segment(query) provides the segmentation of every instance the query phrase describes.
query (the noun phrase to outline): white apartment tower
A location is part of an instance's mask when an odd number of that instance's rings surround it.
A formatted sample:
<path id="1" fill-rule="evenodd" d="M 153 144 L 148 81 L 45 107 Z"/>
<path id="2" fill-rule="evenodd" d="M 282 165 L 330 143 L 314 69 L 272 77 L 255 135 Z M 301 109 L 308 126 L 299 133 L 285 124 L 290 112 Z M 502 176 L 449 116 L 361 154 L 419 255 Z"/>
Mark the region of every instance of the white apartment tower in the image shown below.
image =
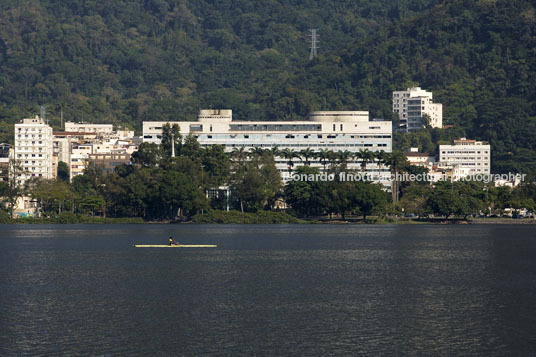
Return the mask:
<path id="1" fill-rule="evenodd" d="M 429 124 L 431 127 L 440 128 L 442 127 L 442 104 L 438 103 L 433 103 L 433 97 L 432 92 L 428 92 L 418 87 L 412 87 L 414 88 L 409 88 L 405 91 L 393 91 L 393 112 L 398 114 L 400 121 L 401 127 L 407 132 L 415 131 L 424 127 L 423 117 L 426 115 L 429 119 Z"/>
<path id="2" fill-rule="evenodd" d="M 469 175 L 482 174 L 491 174 L 490 165 L 490 155 L 491 157 L 490 145 L 483 142 L 462 138 L 458 140 L 454 140 L 454 145 L 439 145 L 439 160 L 440 164 L 462 169 Z"/>
<path id="3" fill-rule="evenodd" d="M 41 118 L 37 116 L 35 118 L 27 119 L 23 119 L 21 123 L 15 125 L 15 141 L 14 150 L 15 158 L 23 168 L 24 172 L 18 181 L 19 184 L 23 184 L 28 180 L 34 177 L 38 177 L 46 179 L 50 179 L 54 177 L 53 168 L 53 137 L 52 128 Z"/>

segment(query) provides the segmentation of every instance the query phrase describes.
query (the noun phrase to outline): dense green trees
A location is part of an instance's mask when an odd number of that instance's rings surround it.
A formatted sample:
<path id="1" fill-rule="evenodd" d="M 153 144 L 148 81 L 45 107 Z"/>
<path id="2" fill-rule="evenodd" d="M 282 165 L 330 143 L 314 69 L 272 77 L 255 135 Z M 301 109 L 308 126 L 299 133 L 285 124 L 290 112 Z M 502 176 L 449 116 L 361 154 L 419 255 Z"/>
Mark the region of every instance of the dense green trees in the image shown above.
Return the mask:
<path id="1" fill-rule="evenodd" d="M 0 6 L 0 142 L 13 140 L 12 123 L 37 112 L 40 104 L 47 105 L 48 117 L 54 126 L 59 127 L 60 112 L 66 119 L 128 124 L 139 131 L 143 120 L 192 120 L 200 107 L 231 107 L 238 119 L 288 120 L 304 118 L 313 109 L 367 109 L 375 117 L 391 118 L 391 91 L 418 84 L 434 93 L 435 100 L 444 104 L 444 123 L 455 127 L 447 130 L 433 130 L 397 140 L 402 150 L 411 145 L 432 152 L 431 143 L 462 135 L 488 141 L 492 144 L 492 167 L 494 171 L 532 171 L 536 165 L 536 141 L 531 133 L 536 132 L 535 36 L 534 4 L 530 1 L 480 1 L 466 0 L 447 2 L 432 0 L 400 2 L 370 0 L 327 2 L 272 1 L 268 2 L 242 1 L 238 4 L 229 0 L 216 2 L 180 0 L 128 0 L 91 2 L 76 0 L 67 3 L 47 0 L 38 2 L 3 1 Z M 319 57 L 309 62 L 305 34 L 310 27 L 319 28 L 322 44 Z"/>
<path id="2" fill-rule="evenodd" d="M 45 215 L 75 214 L 106 217 L 143 217 L 147 219 L 187 219 L 197 214 L 211 210 L 224 210 L 228 207 L 243 212 L 255 212 L 281 209 L 284 201 L 289 212 L 302 217 L 336 216 L 344 219 L 349 215 L 361 215 L 365 221 L 369 215 L 402 215 L 412 214 L 422 217 L 433 215 L 437 217 L 463 217 L 478 215 L 501 215 L 506 208 L 515 213 L 522 209 L 536 210 L 536 185 L 529 180 L 512 189 L 508 187 L 494 187 L 492 183 L 469 181 L 444 181 L 431 185 L 425 181 L 401 181 L 391 187 L 397 190 L 392 196 L 376 184 L 362 180 L 349 179 L 351 174 L 362 174 L 365 166 L 359 165 L 352 171 L 348 169 L 347 162 L 364 159 L 382 165 L 391 164 L 395 173 L 423 174 L 425 169 L 408 164 L 399 153 L 371 152 L 350 153 L 325 151 L 296 154 L 289 152 L 280 155 L 291 155 L 294 164 L 293 179 L 284 188 L 273 156 L 279 149 L 265 150 L 260 148 L 247 152 L 242 148 L 226 154 L 221 146 L 200 147 L 194 136 L 184 139 L 176 158 L 157 146 L 145 145 L 133 159 L 133 165 L 119 165 L 113 173 L 105 173 L 99 166 L 89 163 L 83 175 L 75 177 L 71 184 L 60 178 L 56 181 L 33 179 L 23 188 L 0 181 L 0 200 L 8 210 L 23 193 L 29 195 L 39 203 Z M 322 176 L 319 169 L 305 165 L 306 160 L 327 165 Z"/>

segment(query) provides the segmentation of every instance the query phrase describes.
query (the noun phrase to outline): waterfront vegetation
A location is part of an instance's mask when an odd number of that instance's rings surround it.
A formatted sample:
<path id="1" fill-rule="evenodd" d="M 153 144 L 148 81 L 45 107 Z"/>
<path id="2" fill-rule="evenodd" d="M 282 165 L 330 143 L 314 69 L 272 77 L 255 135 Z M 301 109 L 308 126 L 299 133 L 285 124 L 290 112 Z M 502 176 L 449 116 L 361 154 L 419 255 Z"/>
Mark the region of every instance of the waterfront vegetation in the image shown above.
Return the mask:
<path id="1" fill-rule="evenodd" d="M 106 172 L 100 167 L 90 163 L 83 174 L 69 182 L 66 175 L 59 176 L 57 180 L 32 180 L 16 194 L 30 196 L 39 205 L 43 222 L 60 223 L 125 222 L 137 223 L 142 221 L 213 223 L 301 223 L 300 219 L 315 220 L 345 219 L 359 217 L 365 222 L 389 222 L 398 217 L 426 218 L 432 215 L 445 218 L 501 215 L 505 212 L 515 215 L 536 211 L 536 187 L 532 177 L 514 189 L 477 181 L 444 181 L 431 185 L 426 181 L 393 181 L 390 194 L 379 185 L 368 181 L 340 181 L 341 173 L 353 173 L 347 169 L 349 161 L 360 162 L 359 173 L 366 173 L 367 165 L 373 163 L 384 168 L 390 168 L 391 174 L 409 173 L 418 174 L 427 173 L 425 168 L 410 165 L 399 152 L 392 153 L 364 151 L 354 153 L 323 150 L 316 153 L 308 149 L 297 151 L 258 148 L 248 152 L 241 148 L 225 154 L 223 147 L 216 145 L 202 148 L 193 136 L 182 138 L 177 126 L 164 125 L 162 145 L 144 143 L 134 155 L 132 164 L 118 166 L 114 172 Z M 275 159 L 287 161 L 289 171 L 295 175 L 316 176 L 320 174 L 319 167 L 310 167 L 312 160 L 333 176 L 334 180 L 291 180 L 285 187 L 275 164 Z M 8 194 L 14 191 L 9 182 L 0 182 L 0 195 L 4 209 L 9 212 L 14 199 Z M 21 218 L 20 223 L 40 223 L 40 218 Z M 10 214 L 2 214 L 0 220 L 5 221 Z M 172 146 L 175 146 L 176 157 L 171 156 Z"/>
<path id="2" fill-rule="evenodd" d="M 259 211 L 254 213 L 250 213 L 237 211 L 225 211 L 213 210 L 208 213 L 195 215 L 192 220 L 193 223 L 200 224 L 206 224 L 210 223 L 215 224 L 286 224 L 309 223 L 314 223 L 315 221 L 308 221 L 297 218 L 284 212 Z"/>

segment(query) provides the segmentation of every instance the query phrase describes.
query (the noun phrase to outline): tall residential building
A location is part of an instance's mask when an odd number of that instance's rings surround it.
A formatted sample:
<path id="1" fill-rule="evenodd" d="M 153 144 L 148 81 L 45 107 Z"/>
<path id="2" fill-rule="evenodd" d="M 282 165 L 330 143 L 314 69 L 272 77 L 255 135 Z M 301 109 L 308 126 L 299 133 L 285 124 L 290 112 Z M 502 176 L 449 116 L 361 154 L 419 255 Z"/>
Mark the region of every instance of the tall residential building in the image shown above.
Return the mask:
<path id="1" fill-rule="evenodd" d="M 409 88 L 405 91 L 393 91 L 393 112 L 398 114 L 401 127 L 404 131 L 409 132 L 423 128 L 425 124 L 424 117 L 428 118 L 428 123 L 431 127 L 442 128 L 442 104 L 438 103 L 433 103 L 433 97 L 432 92 L 428 92 L 418 87 L 412 87 L 414 88 Z"/>
<path id="2" fill-rule="evenodd" d="M 34 177 L 40 177 L 46 179 L 50 179 L 54 177 L 53 168 L 53 141 L 52 128 L 46 124 L 44 120 L 38 116 L 34 118 L 28 119 L 23 119 L 21 123 L 15 125 L 15 143 L 14 147 L 15 159 L 21 164 L 23 171 L 18 180 L 18 184 L 22 184 Z"/>
<path id="3" fill-rule="evenodd" d="M 483 142 L 462 138 L 458 140 L 454 140 L 454 145 L 439 145 L 439 162 L 442 164 L 463 169 L 467 172 L 468 175 L 483 174 L 490 174 L 490 159 L 491 153 L 489 144 Z"/>
<path id="4" fill-rule="evenodd" d="M 242 148 L 247 151 L 258 147 L 266 149 L 278 148 L 280 150 L 289 149 L 296 151 L 307 149 L 318 152 L 322 149 L 328 149 L 334 151 L 348 151 L 353 153 L 363 150 L 392 152 L 392 123 L 388 121 L 370 121 L 368 111 L 321 111 L 311 113 L 309 120 L 299 121 L 240 121 L 232 120 L 232 110 L 200 110 L 197 121 L 189 122 L 168 122 L 178 125 L 182 135 L 191 134 L 195 136 L 202 147 L 215 144 L 223 145 L 227 152 Z M 163 125 L 167 122 L 143 122 L 143 141 L 160 144 Z M 293 168 L 288 165 L 289 160 L 281 157 L 276 157 L 276 165 L 286 181 Z M 380 168 L 377 164 L 369 163 L 365 169 L 373 175 L 388 172 L 389 168 Z M 348 165 L 348 169 L 359 170 L 361 166 L 359 160 L 351 159 Z M 323 164 L 317 159 L 311 159 L 310 166 L 322 168 Z M 390 182 L 381 182 L 389 188 Z M 293 161 L 299 163 L 299 158 Z"/>
<path id="5" fill-rule="evenodd" d="M 9 164 L 10 154 L 12 150 L 11 145 L 3 143 L 1 143 L 0 146 L 0 181 L 8 181 L 9 173 Z"/>

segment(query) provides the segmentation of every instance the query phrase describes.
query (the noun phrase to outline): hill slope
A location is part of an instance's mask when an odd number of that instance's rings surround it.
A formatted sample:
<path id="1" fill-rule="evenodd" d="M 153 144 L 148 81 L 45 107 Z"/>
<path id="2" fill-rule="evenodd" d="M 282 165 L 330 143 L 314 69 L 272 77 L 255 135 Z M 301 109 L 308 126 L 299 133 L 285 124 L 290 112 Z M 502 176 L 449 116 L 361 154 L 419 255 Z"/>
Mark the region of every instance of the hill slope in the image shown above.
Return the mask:
<path id="1" fill-rule="evenodd" d="M 535 8 L 529 0 L 434 1 L 342 0 L 337 2 L 268 0 L 264 1 L 112 0 L 95 1 L 5 0 L 0 6 L 0 142 L 11 138 L 12 122 L 38 111 L 38 105 L 45 104 L 54 125 L 58 126 L 60 109 L 66 119 L 127 124 L 139 129 L 142 120 L 192 120 L 198 109 L 204 107 L 232 108 L 236 118 L 280 120 L 302 118 L 312 109 L 353 109 L 370 110 L 373 117 L 391 118 L 391 91 L 417 84 L 434 92 L 435 100 L 444 104 L 445 123 L 458 125 L 471 137 L 490 141 L 493 146 L 493 167 L 500 170 L 525 170 L 536 167 Z M 319 57 L 309 62 L 306 36 L 308 28 L 318 28 L 321 37 Z"/>

